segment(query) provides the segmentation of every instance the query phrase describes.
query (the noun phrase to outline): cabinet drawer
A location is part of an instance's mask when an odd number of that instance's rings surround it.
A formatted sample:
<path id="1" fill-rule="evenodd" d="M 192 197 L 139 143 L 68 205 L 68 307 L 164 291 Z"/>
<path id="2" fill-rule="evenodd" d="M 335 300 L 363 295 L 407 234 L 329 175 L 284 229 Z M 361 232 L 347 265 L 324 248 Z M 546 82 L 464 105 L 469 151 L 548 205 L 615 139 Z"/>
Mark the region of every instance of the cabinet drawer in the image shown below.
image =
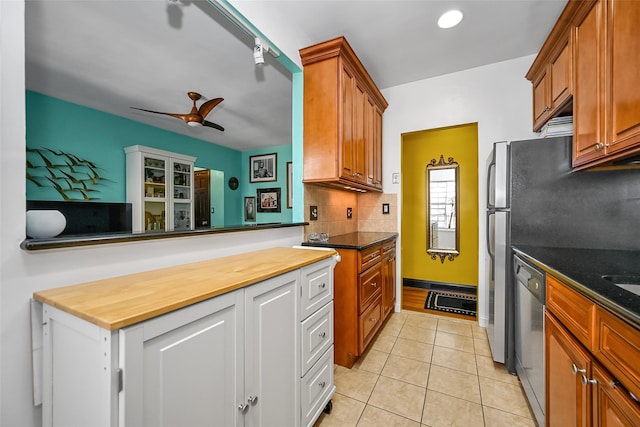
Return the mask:
<path id="1" fill-rule="evenodd" d="M 330 302 L 308 318 L 302 324 L 302 335 L 301 339 L 302 345 L 302 376 L 306 373 L 328 348 L 332 346 L 333 342 L 333 302 Z"/>
<path id="2" fill-rule="evenodd" d="M 362 313 L 381 292 L 382 284 L 381 266 L 380 264 L 375 267 L 366 271 L 365 273 L 360 274 L 358 286 L 359 300 L 359 313 Z"/>
<path id="3" fill-rule="evenodd" d="M 392 241 L 383 243 L 382 248 L 383 256 L 386 256 L 392 253 L 395 253 L 396 247 L 396 241 L 394 240 Z"/>
<path id="4" fill-rule="evenodd" d="M 310 426 L 319 414 L 322 411 L 333 394 L 335 390 L 333 374 L 334 374 L 333 359 L 333 346 L 331 346 L 314 366 L 301 380 L 301 397 L 302 419 L 302 426 Z"/>
<path id="5" fill-rule="evenodd" d="M 596 324 L 598 337 L 595 352 L 601 363 L 612 372 L 623 385 L 636 396 L 640 396 L 640 331 L 626 323 L 602 308 L 598 306 Z"/>
<path id="6" fill-rule="evenodd" d="M 359 318 L 359 342 L 360 346 L 359 350 L 359 354 L 362 354 L 366 349 L 373 337 L 380 327 L 382 323 L 382 300 L 380 294 L 371 305 Z"/>
<path id="7" fill-rule="evenodd" d="M 579 341 L 589 349 L 593 349 L 595 325 L 595 316 L 596 304 L 578 293 L 548 274 L 546 277 L 546 302 L 547 310 L 551 311 L 576 337 Z"/>
<path id="8" fill-rule="evenodd" d="M 377 245 L 360 251 L 358 251 L 359 268 L 358 271 L 359 273 L 363 272 L 374 265 L 381 260 L 381 245 Z"/>
<path id="9" fill-rule="evenodd" d="M 302 294 L 301 319 L 304 319 L 333 299 L 333 275 L 330 261 L 313 264 L 302 269 Z"/>

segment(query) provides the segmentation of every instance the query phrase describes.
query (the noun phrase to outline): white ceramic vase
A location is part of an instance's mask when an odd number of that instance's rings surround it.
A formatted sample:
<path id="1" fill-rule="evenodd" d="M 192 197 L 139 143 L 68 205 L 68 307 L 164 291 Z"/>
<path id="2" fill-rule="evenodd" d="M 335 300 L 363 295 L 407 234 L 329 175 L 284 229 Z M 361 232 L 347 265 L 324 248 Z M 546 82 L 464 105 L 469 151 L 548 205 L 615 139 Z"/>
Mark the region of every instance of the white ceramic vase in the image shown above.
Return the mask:
<path id="1" fill-rule="evenodd" d="M 49 238 L 54 237 L 61 233 L 66 228 L 66 218 L 59 210 L 28 210 L 26 213 L 26 233 L 28 237 L 39 239 L 44 238 Z"/>

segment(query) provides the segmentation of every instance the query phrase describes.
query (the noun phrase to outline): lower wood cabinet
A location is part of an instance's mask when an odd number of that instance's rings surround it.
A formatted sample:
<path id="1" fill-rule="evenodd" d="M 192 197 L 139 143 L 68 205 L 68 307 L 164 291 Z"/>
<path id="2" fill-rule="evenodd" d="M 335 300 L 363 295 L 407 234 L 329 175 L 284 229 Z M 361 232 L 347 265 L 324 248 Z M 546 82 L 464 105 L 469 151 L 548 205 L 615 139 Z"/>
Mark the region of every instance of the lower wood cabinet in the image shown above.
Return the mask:
<path id="1" fill-rule="evenodd" d="M 334 329 L 335 351 L 335 364 L 351 368 L 359 356 L 365 352 L 386 318 L 392 313 L 395 303 L 395 238 L 360 250 L 337 248 L 342 260 L 335 268 L 335 325 Z"/>
<path id="2" fill-rule="evenodd" d="M 327 259 L 122 329 L 109 331 L 48 305 L 44 304 L 43 426 L 83 425 L 90 426 L 311 426 L 333 394 L 333 259 Z"/>
<path id="3" fill-rule="evenodd" d="M 640 332 L 608 311 L 579 294 L 554 278 L 547 275 L 547 308 L 545 319 L 545 337 L 546 425 L 551 427 L 578 426 L 640 426 L 640 404 L 636 398 L 637 394 L 640 351 Z M 568 313 L 577 314 L 573 322 L 564 322 L 571 317 Z"/>

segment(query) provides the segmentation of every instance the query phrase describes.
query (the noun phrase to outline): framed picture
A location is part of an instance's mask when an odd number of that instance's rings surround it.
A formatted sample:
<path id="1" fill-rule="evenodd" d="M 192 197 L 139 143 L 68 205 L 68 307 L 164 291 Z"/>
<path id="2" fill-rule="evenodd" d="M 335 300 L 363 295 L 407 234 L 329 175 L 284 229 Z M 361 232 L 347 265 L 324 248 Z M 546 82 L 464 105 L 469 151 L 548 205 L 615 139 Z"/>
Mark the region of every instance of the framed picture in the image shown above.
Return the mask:
<path id="1" fill-rule="evenodd" d="M 253 183 L 277 181 L 277 153 L 272 153 L 268 154 L 254 156 L 250 156 L 250 182 Z"/>
<path id="2" fill-rule="evenodd" d="M 256 197 L 244 197 L 244 221 L 249 222 L 256 222 Z"/>
<path id="3" fill-rule="evenodd" d="M 280 200 L 281 196 L 281 188 L 265 188 L 263 189 L 257 189 L 257 212 L 281 212 L 281 204 Z"/>
<path id="4" fill-rule="evenodd" d="M 292 162 L 287 162 L 286 166 L 287 180 L 286 184 L 287 194 L 287 208 L 292 208 L 293 191 L 292 182 L 293 178 L 292 177 L 293 171 Z"/>

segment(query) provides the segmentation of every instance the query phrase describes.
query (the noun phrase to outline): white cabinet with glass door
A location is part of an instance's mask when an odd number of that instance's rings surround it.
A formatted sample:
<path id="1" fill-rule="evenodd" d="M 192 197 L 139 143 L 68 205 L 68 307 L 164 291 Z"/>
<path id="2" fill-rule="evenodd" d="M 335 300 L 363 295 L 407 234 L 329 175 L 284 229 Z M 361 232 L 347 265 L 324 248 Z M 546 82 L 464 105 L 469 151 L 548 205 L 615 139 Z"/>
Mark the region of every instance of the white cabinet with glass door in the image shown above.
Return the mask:
<path id="1" fill-rule="evenodd" d="M 144 232 L 190 230 L 194 228 L 193 215 L 193 178 L 195 157 L 170 152 L 137 145 L 125 148 L 127 163 L 126 173 L 127 183 L 126 187 L 127 195 L 127 202 L 132 204 L 132 232 Z"/>

